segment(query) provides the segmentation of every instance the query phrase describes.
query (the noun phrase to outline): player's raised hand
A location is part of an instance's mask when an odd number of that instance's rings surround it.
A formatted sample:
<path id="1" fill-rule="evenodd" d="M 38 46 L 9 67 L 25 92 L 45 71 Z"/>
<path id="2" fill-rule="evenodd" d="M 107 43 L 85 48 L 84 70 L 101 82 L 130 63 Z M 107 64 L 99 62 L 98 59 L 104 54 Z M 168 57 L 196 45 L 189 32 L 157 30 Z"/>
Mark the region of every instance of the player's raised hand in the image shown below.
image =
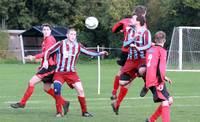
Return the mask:
<path id="1" fill-rule="evenodd" d="M 102 55 L 106 55 L 107 57 L 108 53 L 107 51 L 103 51 L 99 53 Z"/>

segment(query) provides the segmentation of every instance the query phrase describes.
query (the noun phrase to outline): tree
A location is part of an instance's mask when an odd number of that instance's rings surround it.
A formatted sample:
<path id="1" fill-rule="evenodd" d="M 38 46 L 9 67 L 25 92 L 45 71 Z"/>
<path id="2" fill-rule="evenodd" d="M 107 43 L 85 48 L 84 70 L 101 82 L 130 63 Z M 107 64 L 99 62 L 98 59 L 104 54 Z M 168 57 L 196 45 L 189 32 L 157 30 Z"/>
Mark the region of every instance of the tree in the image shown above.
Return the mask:
<path id="1" fill-rule="evenodd" d="M 31 25 L 32 20 L 31 19 L 29 15 L 27 7 L 25 5 L 25 1 L 23 0 L 9 0 L 7 1 L 3 1 L 5 5 L 6 3 L 8 10 L 7 8 L 7 13 L 8 17 L 7 24 L 8 28 L 13 29 L 22 29 L 30 27 Z"/>

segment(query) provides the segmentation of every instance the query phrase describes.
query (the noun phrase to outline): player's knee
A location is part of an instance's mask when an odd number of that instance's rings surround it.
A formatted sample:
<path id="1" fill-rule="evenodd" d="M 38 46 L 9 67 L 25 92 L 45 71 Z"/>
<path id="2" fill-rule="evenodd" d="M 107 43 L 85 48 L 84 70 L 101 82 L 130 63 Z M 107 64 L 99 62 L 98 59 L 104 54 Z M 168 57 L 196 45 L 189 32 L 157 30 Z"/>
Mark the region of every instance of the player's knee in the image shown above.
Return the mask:
<path id="1" fill-rule="evenodd" d="M 166 100 L 162 102 L 162 106 L 169 106 L 169 102 L 170 101 Z"/>
<path id="2" fill-rule="evenodd" d="M 61 93 L 61 86 L 62 86 L 59 82 L 55 82 L 54 85 L 54 89 L 55 95 L 60 95 Z"/>
<path id="3" fill-rule="evenodd" d="M 129 82 L 130 81 L 120 80 L 119 83 L 120 85 L 124 86 L 128 84 Z"/>
<path id="4" fill-rule="evenodd" d="M 173 97 L 169 97 L 168 99 L 169 103 L 169 105 L 172 105 L 173 103 Z"/>
<path id="5" fill-rule="evenodd" d="M 82 89 L 78 89 L 78 96 L 84 97 L 84 90 Z"/>
<path id="6" fill-rule="evenodd" d="M 46 92 L 48 92 L 51 87 L 51 84 L 45 83 L 43 85 L 43 90 Z"/>
<path id="7" fill-rule="evenodd" d="M 127 85 L 130 81 L 131 78 L 130 75 L 126 74 L 122 74 L 120 77 L 120 79 L 119 84 L 125 86 L 123 85 Z"/>
<path id="8" fill-rule="evenodd" d="M 36 86 L 34 85 L 38 83 L 41 82 L 41 79 L 37 76 L 36 75 L 32 77 L 29 82 L 29 86 Z"/>

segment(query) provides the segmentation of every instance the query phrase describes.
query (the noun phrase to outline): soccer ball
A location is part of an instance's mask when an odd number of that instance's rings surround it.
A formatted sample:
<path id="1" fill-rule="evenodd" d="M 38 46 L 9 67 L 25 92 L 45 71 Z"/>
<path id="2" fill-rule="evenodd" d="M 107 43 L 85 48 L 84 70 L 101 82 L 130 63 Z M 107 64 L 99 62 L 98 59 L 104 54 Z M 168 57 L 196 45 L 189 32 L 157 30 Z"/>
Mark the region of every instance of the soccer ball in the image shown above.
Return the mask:
<path id="1" fill-rule="evenodd" d="M 97 28 L 99 23 L 97 18 L 95 17 L 90 16 L 92 17 L 87 17 L 85 21 L 85 26 L 89 29 L 93 29 Z"/>

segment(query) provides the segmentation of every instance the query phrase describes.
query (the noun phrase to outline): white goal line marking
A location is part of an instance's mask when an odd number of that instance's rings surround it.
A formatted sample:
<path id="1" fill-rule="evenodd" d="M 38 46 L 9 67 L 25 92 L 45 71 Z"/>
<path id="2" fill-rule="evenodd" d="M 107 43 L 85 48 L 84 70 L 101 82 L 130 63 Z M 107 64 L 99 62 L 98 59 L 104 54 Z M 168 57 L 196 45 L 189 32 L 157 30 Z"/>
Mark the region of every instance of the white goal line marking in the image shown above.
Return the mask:
<path id="1" fill-rule="evenodd" d="M 86 101 L 110 101 L 110 98 L 87 98 L 86 96 Z M 150 99 L 154 99 L 151 97 L 131 97 L 129 98 L 124 98 L 124 100 L 135 100 Z M 181 99 L 196 98 L 200 98 L 200 96 L 173 96 L 174 99 Z M 28 101 L 28 103 L 39 103 L 46 102 L 46 100 L 32 100 Z M 13 103 L 18 102 L 16 101 L 6 101 L 3 103 L 10 103 L 8 104 Z M 76 101 L 78 100 L 74 98 L 70 99 L 70 98 L 67 100 L 72 101 Z M 1 95 L 0 97 L 1 99 Z"/>

